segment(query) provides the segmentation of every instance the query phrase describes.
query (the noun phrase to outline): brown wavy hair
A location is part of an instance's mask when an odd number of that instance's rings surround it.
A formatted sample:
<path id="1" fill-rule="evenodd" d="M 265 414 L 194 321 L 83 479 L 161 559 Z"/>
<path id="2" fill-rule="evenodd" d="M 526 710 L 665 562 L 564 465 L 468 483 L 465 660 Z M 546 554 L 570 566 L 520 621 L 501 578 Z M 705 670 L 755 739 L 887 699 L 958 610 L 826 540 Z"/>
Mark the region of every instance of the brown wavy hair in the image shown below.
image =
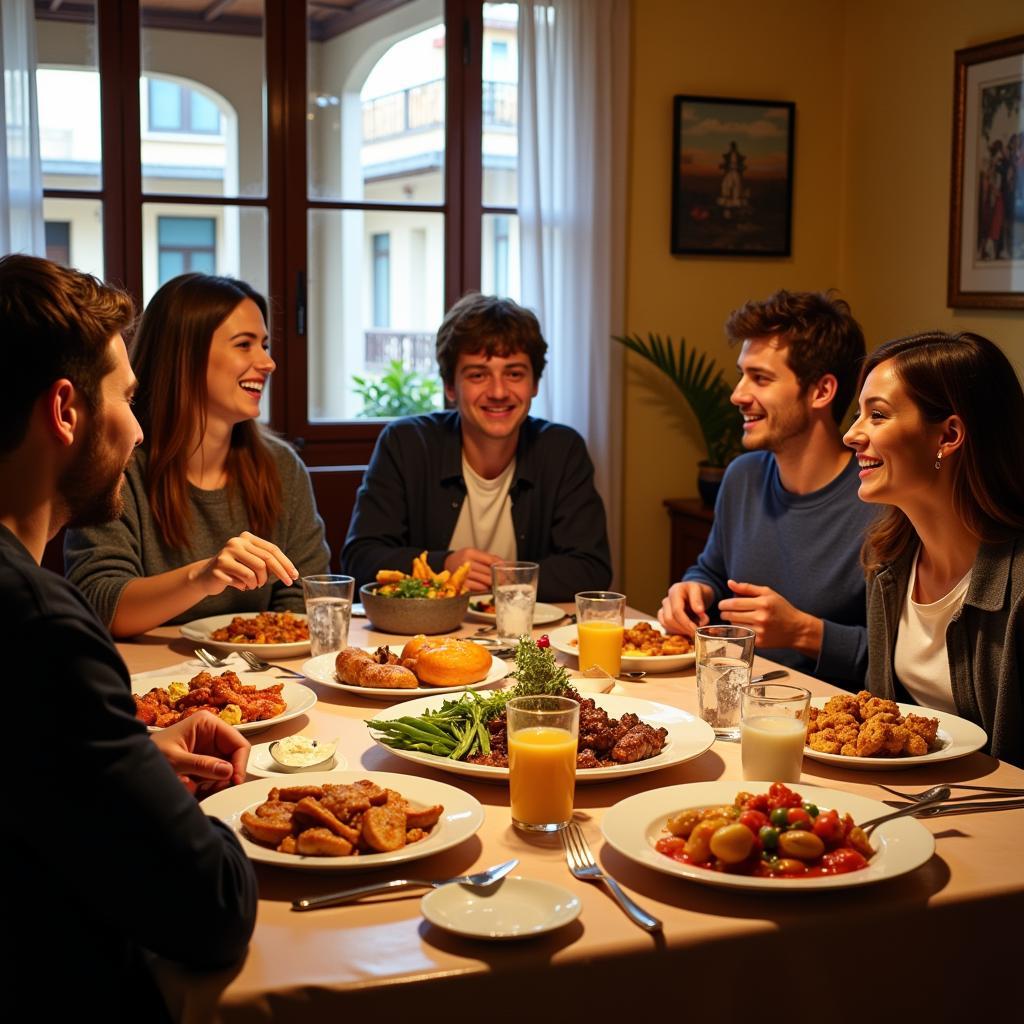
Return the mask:
<path id="1" fill-rule="evenodd" d="M 111 339 L 131 326 L 134 316 L 133 301 L 127 293 L 104 284 L 94 277 L 38 257 L 12 253 L 0 259 L 0 335 L 4 342 L 5 367 L 0 379 L 0 455 L 13 452 L 24 439 L 35 402 L 57 379 L 71 379 L 90 413 L 100 406 L 102 380 L 115 366 L 108 349 Z"/>
<path id="2" fill-rule="evenodd" d="M 186 547 L 191 517 L 187 465 L 197 425 L 200 438 L 206 432 L 208 358 L 213 333 L 243 300 L 252 299 L 268 321 L 268 307 L 265 298 L 244 282 L 232 278 L 191 273 L 172 278 L 155 293 L 142 316 L 132 344 L 132 364 L 139 382 L 135 409 L 146 436 L 144 447 L 147 453 L 145 485 L 155 520 L 167 545 L 179 548 Z M 253 419 L 234 425 L 226 468 L 229 492 L 240 497 L 253 532 L 268 537 L 282 513 L 282 489 L 278 471 L 261 426 Z"/>
<path id="3" fill-rule="evenodd" d="M 954 511 L 966 528 L 983 543 L 994 543 L 1024 533 L 1024 391 L 1013 366 L 996 344 L 977 334 L 933 331 L 887 342 L 868 356 L 861 371 L 860 388 L 873 368 L 890 360 L 895 374 L 927 422 L 937 423 L 955 414 L 964 422 L 964 441 L 956 457 L 942 465 L 941 472 L 952 473 Z M 890 505 L 869 530 L 862 551 L 862 561 L 867 571 L 874 571 L 895 560 L 919 539 L 913 526 L 903 511 Z"/>
<path id="4" fill-rule="evenodd" d="M 841 422 L 855 394 L 858 371 L 865 355 L 866 347 L 862 329 L 853 317 L 848 303 L 829 292 L 794 292 L 779 290 L 764 301 L 750 301 L 730 314 L 725 326 L 727 337 L 734 343 L 753 338 L 778 337 L 780 345 L 785 347 L 787 364 L 797 378 L 803 393 L 826 374 L 834 375 L 837 382 L 836 394 L 830 407 L 835 423 Z"/>

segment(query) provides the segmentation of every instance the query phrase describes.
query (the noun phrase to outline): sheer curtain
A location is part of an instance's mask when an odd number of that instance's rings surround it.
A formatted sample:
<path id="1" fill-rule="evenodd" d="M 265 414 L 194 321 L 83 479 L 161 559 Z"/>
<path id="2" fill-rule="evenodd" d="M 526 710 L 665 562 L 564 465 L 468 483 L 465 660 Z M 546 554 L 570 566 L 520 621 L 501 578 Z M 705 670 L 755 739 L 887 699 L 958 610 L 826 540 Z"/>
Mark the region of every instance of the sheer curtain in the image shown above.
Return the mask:
<path id="1" fill-rule="evenodd" d="M 1 0 L 0 9 L 0 103 L 5 115 L 5 130 L 0 135 L 0 253 L 19 252 L 45 256 L 45 233 L 43 217 L 43 190 L 39 140 L 36 88 L 36 47 L 34 14 L 32 0 Z"/>
<path id="2" fill-rule="evenodd" d="M 621 351 L 609 336 L 622 331 L 625 260 L 626 157 L 628 108 L 629 0 L 520 0 L 519 212 L 521 239 L 522 302 L 537 313 L 549 345 L 549 362 L 534 406 L 538 415 L 573 426 L 584 436 L 596 469 L 596 482 L 606 506 L 615 572 L 620 574 L 622 420 Z"/>

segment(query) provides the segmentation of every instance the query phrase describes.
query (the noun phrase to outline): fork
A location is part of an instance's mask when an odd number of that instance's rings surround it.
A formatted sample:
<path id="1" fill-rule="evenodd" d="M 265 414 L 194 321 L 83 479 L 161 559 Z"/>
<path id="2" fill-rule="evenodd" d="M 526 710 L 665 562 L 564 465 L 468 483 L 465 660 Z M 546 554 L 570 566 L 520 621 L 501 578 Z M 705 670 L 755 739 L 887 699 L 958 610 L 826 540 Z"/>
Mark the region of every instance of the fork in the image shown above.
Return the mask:
<path id="1" fill-rule="evenodd" d="M 211 668 L 222 668 L 227 666 L 228 662 L 217 657 L 205 648 L 200 647 L 193 650 L 198 659 Z"/>
<path id="2" fill-rule="evenodd" d="M 972 792 L 963 796 L 950 798 L 953 802 L 962 800 L 977 799 L 995 799 L 999 797 L 1024 797 L 1024 789 L 979 786 L 956 784 L 948 784 L 950 789 L 960 789 Z M 898 797 L 910 800 L 917 800 L 921 794 L 914 794 L 903 792 L 887 786 L 880 785 L 881 788 Z"/>
<path id="3" fill-rule="evenodd" d="M 288 673 L 293 676 L 304 678 L 304 674 L 288 667 L 267 662 L 248 651 L 240 651 L 240 655 L 253 671 L 266 671 L 273 668 Z"/>
<path id="4" fill-rule="evenodd" d="M 566 855 L 567 864 L 571 873 L 578 879 L 592 881 L 601 881 L 606 885 L 627 915 L 638 925 L 649 932 L 659 932 L 662 928 L 662 922 L 645 911 L 626 895 L 615 880 L 599 868 L 580 828 L 575 822 L 571 822 L 560 832 Z"/>

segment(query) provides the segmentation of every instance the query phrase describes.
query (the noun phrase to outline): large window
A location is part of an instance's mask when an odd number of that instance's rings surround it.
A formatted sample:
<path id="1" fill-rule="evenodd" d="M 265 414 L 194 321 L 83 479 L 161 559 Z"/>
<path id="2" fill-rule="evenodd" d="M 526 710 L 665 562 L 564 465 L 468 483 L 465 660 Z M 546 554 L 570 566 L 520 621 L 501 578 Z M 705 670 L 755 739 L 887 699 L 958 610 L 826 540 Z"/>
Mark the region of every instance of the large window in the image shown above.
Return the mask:
<path id="1" fill-rule="evenodd" d="M 352 4 L 251 0 L 243 4 L 185 4 L 163 0 L 108 0 L 57 4 L 36 2 L 46 221 L 53 223 L 52 243 L 72 264 L 126 284 L 143 303 L 167 279 L 192 269 L 244 277 L 270 298 L 277 373 L 271 399 L 272 425 L 304 447 L 308 462 L 322 464 L 364 462 L 381 427 L 369 421 L 355 379 L 386 375 L 399 363 L 402 373 L 434 378 L 434 334 L 446 308 L 472 288 L 517 295 L 516 140 L 517 6 L 469 0 L 415 0 Z"/>

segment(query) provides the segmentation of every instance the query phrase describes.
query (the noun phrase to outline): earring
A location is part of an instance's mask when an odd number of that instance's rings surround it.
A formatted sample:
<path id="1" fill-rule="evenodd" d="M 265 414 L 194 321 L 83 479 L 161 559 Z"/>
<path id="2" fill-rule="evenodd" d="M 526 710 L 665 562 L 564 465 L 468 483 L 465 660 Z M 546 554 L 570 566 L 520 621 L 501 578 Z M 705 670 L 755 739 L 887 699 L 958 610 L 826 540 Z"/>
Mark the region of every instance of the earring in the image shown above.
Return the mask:
<path id="1" fill-rule="evenodd" d="M 940 470 L 941 466 L 942 453 L 941 448 L 937 453 L 935 462 L 934 467 L 936 470 Z"/>

